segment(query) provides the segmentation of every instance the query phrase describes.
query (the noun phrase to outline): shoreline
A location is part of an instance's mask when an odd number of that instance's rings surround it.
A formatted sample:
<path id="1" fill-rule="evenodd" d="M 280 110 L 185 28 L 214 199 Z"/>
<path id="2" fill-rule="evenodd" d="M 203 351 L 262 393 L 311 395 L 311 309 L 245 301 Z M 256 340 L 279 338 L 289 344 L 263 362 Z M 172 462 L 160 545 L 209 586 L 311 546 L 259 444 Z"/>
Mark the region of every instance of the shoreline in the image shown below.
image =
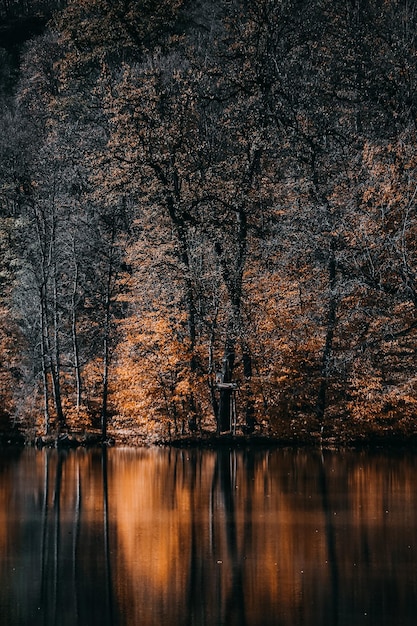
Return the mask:
<path id="1" fill-rule="evenodd" d="M 152 447 L 195 448 L 212 450 L 230 448 L 228 449 L 305 448 L 327 450 L 366 449 L 400 449 L 417 450 L 417 433 L 389 432 L 375 432 L 346 436 L 346 433 L 322 437 L 318 432 L 295 434 L 290 437 L 286 434 L 273 433 L 265 434 L 256 433 L 252 435 L 224 433 L 220 434 L 207 432 L 199 436 L 195 435 L 184 435 L 168 439 L 152 439 L 133 433 L 119 437 L 114 432 L 103 441 L 100 433 L 94 432 L 53 434 L 46 436 L 38 436 L 31 438 L 22 433 L 16 432 L 0 432 L 0 448 L 54 448 L 62 450 L 80 448 L 115 447 L 148 448 Z"/>

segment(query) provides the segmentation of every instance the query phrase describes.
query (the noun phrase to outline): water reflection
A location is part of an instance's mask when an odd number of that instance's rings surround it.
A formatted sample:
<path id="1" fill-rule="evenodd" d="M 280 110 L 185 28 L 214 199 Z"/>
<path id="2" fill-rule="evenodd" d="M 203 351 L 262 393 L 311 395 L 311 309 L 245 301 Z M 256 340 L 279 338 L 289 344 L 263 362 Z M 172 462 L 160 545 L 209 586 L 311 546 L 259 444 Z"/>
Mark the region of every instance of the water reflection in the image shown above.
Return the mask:
<path id="1" fill-rule="evenodd" d="M 360 624 L 414 624 L 417 607 L 417 544 L 416 456 L 355 453 L 336 454 L 300 451 L 110 450 L 82 451 L 26 450 L 19 454 L 2 453 L 0 464 L 0 624 L 21 625 L 97 626 L 151 625 L 258 625 L 303 626 Z"/>

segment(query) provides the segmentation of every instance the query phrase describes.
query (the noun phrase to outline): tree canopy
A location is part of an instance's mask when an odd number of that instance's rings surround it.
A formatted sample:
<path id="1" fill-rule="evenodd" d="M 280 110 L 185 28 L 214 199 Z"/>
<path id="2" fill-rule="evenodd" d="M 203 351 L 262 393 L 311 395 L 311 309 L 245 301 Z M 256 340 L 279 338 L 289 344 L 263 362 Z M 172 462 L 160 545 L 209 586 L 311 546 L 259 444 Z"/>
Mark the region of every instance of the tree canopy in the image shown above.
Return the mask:
<path id="1" fill-rule="evenodd" d="M 31 434 L 101 427 L 102 432 L 158 439 L 192 433 L 236 431 L 275 433 L 287 438 L 337 437 L 348 440 L 383 432 L 414 435 L 417 398 L 417 381 L 414 368 L 417 325 L 416 240 L 417 155 L 416 151 L 417 9 L 409 2 L 287 0 L 151 1 L 70 0 L 66 3 L 38 3 L 55 11 L 46 29 L 22 48 L 18 79 L 10 90 L 10 73 L 0 72 L 0 248 L 0 316 L 7 321 L 0 332 L 0 398 L 2 410 Z M 0 15 L 12 11 L 12 3 L 2 3 Z"/>

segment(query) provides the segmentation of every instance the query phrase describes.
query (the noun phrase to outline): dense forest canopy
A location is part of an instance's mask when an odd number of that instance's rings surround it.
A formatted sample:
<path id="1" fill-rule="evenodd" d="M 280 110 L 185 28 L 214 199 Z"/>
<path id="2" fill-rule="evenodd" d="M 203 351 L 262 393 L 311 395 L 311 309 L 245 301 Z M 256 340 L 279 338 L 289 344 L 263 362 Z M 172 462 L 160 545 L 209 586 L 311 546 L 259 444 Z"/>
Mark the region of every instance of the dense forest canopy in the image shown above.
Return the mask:
<path id="1" fill-rule="evenodd" d="M 163 0 L 82 0 L 0 2 L 0 312 L 0 412 L 29 435 L 92 428 L 159 438 L 186 432 L 228 431 L 237 413 L 237 428 L 249 434 L 260 430 L 291 435 L 308 431 L 349 437 L 380 429 L 414 433 L 417 402 L 416 354 L 417 44 L 417 7 L 407 0 Z M 28 29 L 18 55 L 1 35 L 35 18 L 46 23 L 41 32 Z"/>

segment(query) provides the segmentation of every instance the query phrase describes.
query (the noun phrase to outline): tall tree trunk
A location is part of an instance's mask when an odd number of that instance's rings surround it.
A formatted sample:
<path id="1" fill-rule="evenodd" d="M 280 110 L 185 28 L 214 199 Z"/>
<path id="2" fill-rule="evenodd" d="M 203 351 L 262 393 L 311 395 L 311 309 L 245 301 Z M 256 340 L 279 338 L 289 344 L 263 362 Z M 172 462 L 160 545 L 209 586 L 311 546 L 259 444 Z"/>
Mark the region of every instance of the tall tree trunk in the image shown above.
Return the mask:
<path id="1" fill-rule="evenodd" d="M 57 370 L 52 353 L 49 324 L 47 298 L 45 284 L 41 288 L 41 300 L 40 304 L 41 310 L 40 314 L 41 318 L 42 348 L 42 371 L 44 389 L 43 393 L 44 397 L 44 413 L 46 430 L 48 433 L 50 424 L 49 407 L 49 393 L 48 372 L 50 373 L 52 385 L 52 394 L 59 428 L 64 423 L 64 419 L 61 400 L 61 394 L 60 387 L 57 376 Z"/>
<path id="2" fill-rule="evenodd" d="M 40 312 L 39 312 L 41 331 L 41 353 L 42 351 L 41 360 L 42 374 L 43 396 L 44 428 L 44 433 L 49 435 L 50 425 L 49 398 L 48 372 L 47 337 L 46 319 L 44 302 L 43 285 L 40 291 Z"/>
<path id="3" fill-rule="evenodd" d="M 189 365 L 191 374 L 195 373 L 197 369 L 197 363 L 195 355 L 196 335 L 196 306 L 193 288 L 192 273 L 186 229 L 185 223 L 185 219 L 182 213 L 178 213 L 176 209 L 175 197 L 179 200 L 179 190 L 178 175 L 174 174 L 174 185 L 175 195 L 168 194 L 166 200 L 168 212 L 177 238 L 179 249 L 178 256 L 185 269 L 184 275 L 185 289 L 185 303 L 187 311 L 187 318 L 188 334 L 190 345 L 190 358 Z M 196 415 L 196 406 L 194 394 L 190 392 L 187 399 L 187 408 L 189 415 L 188 424 L 191 431 L 197 430 Z"/>
<path id="4" fill-rule="evenodd" d="M 324 419 L 327 406 L 327 401 L 329 377 L 329 367 L 333 349 L 333 345 L 336 322 L 336 315 L 338 303 L 338 297 L 336 292 L 337 282 L 337 264 L 335 256 L 335 240 L 332 238 L 330 245 L 329 261 L 328 266 L 329 289 L 330 295 L 329 306 L 327 315 L 326 332 L 321 364 L 321 374 L 316 406 L 316 414 L 323 431 Z"/>
<path id="5" fill-rule="evenodd" d="M 209 381 L 210 397 L 212 407 L 215 418 L 217 421 L 218 411 L 218 402 L 216 394 L 216 389 L 214 377 L 215 373 L 214 354 L 214 350 L 215 340 L 217 325 L 217 319 L 219 308 L 218 303 L 216 306 L 214 319 L 211 325 L 210 330 L 208 352 L 209 352 L 208 357 L 209 361 L 208 366 Z"/>
<path id="6" fill-rule="evenodd" d="M 114 277 L 114 262 L 116 234 L 116 224 L 114 215 L 113 220 L 109 256 L 108 269 L 105 290 L 104 315 L 103 355 L 103 369 L 102 392 L 101 423 L 102 437 L 103 443 L 107 436 L 108 408 L 109 382 L 110 339 L 111 321 L 112 285 Z"/>
<path id="7" fill-rule="evenodd" d="M 65 419 L 62 404 L 61 383 L 60 379 L 61 375 L 61 365 L 60 342 L 59 331 L 58 308 L 57 280 L 56 273 L 56 264 L 54 260 L 53 267 L 53 347 L 53 361 L 51 366 L 52 370 L 53 386 L 54 398 L 59 430 L 65 425 Z M 56 253 L 54 249 L 54 258 Z"/>
<path id="8" fill-rule="evenodd" d="M 108 408 L 108 383 L 109 361 L 109 337 L 106 331 L 103 343 L 103 375 L 102 398 L 101 421 L 102 436 L 102 440 L 105 441 L 107 434 Z"/>
<path id="9" fill-rule="evenodd" d="M 57 305 L 57 298 L 55 246 L 55 214 L 53 220 L 52 228 L 48 227 L 46 217 L 42 208 L 33 204 L 33 210 L 38 244 L 41 281 L 39 292 L 40 302 L 42 357 L 44 396 L 44 414 L 47 432 L 49 428 L 49 409 L 46 408 L 49 401 L 48 378 L 48 369 L 52 380 L 52 393 L 59 428 L 64 424 L 64 418 L 61 399 L 61 393 L 59 377 L 59 351 Z M 53 311 L 51 315 L 48 288 L 52 272 L 52 284 Z M 55 339 L 53 351 L 51 344 L 51 326 L 52 324 Z"/>
<path id="10" fill-rule="evenodd" d="M 247 434 L 253 433 L 255 429 L 255 410 L 254 401 L 251 388 L 251 381 L 253 372 L 252 367 L 252 358 L 248 346 L 242 341 L 242 353 L 243 371 L 245 386 L 244 393 L 245 391 L 245 425 L 244 429 Z"/>
<path id="11" fill-rule="evenodd" d="M 76 300 L 78 285 L 78 279 L 79 269 L 77 261 L 74 258 L 74 269 L 73 288 L 71 300 L 71 330 L 75 380 L 76 390 L 76 409 L 79 410 L 82 402 L 82 385 L 80 361 L 79 348 L 77 330 L 77 305 Z M 74 251 L 74 257 L 75 255 L 75 249 Z"/>
<path id="12" fill-rule="evenodd" d="M 109 357 L 110 321 L 111 299 L 110 295 L 112 272 L 112 268 L 110 263 L 109 269 L 106 295 L 105 300 L 104 336 L 103 339 L 103 370 L 102 393 L 101 423 L 102 433 L 102 440 L 106 440 L 107 434 L 108 408 L 109 364 Z"/>
<path id="13" fill-rule="evenodd" d="M 214 249 L 218 257 L 222 271 L 223 279 L 229 295 L 230 311 L 226 332 L 225 347 L 221 375 L 221 383 L 232 383 L 236 356 L 236 343 L 238 338 L 242 338 L 242 322 L 241 315 L 243 275 L 246 258 L 248 228 L 247 223 L 247 217 L 244 209 L 240 207 L 236 212 L 236 248 L 234 262 L 230 268 L 225 250 L 220 242 L 216 241 Z M 223 432 L 231 428 L 232 414 L 232 395 L 235 391 L 230 388 L 220 387 L 220 394 L 217 427 L 218 432 Z"/>
<path id="14" fill-rule="evenodd" d="M 217 422 L 217 429 L 219 433 L 231 430 L 232 414 L 232 395 L 235 391 L 231 388 L 225 387 L 220 387 L 219 392 L 219 400 Z M 235 341 L 230 337 L 226 344 L 222 365 L 221 376 L 221 384 L 230 384 L 232 381 L 235 358 Z"/>

